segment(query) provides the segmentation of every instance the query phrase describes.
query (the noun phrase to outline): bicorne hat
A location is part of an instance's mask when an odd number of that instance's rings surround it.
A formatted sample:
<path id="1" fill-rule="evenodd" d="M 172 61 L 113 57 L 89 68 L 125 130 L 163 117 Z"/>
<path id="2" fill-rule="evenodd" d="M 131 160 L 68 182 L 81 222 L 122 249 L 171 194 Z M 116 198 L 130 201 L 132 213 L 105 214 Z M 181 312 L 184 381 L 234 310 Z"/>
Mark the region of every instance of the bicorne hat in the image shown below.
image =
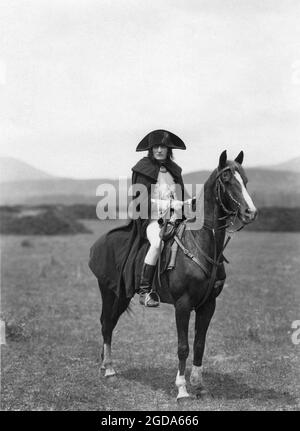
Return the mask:
<path id="1" fill-rule="evenodd" d="M 148 150 L 154 146 L 159 145 L 164 145 L 170 148 L 175 149 L 181 149 L 185 151 L 186 147 L 183 141 L 179 137 L 172 133 L 168 131 L 164 130 L 155 130 L 146 135 L 137 146 L 136 151 L 144 151 Z"/>

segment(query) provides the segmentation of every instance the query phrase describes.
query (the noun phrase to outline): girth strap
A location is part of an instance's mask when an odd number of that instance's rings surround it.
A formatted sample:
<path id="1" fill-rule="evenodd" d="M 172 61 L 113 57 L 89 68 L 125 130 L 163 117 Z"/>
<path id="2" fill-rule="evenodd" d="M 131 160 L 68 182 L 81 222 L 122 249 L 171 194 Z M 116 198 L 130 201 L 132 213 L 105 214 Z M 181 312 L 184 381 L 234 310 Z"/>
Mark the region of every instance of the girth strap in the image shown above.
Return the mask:
<path id="1" fill-rule="evenodd" d="M 174 249 L 171 258 L 175 261 L 178 246 L 180 247 L 184 254 L 199 266 L 209 280 L 208 287 L 206 293 L 200 302 L 195 308 L 195 312 L 199 308 L 206 302 L 210 295 L 213 289 L 215 283 L 218 266 L 221 264 L 221 258 L 228 262 L 223 253 L 231 238 L 231 236 L 228 236 L 223 246 L 221 251 L 217 257 L 215 230 L 213 229 L 209 229 L 212 231 L 214 240 L 214 258 L 212 258 L 205 253 L 197 243 L 198 250 L 204 257 L 208 262 L 212 264 L 212 269 L 210 273 L 203 263 L 192 253 L 185 247 L 180 238 L 181 238 L 185 229 L 186 225 L 185 221 L 181 224 L 180 224 L 177 232 L 174 237 L 174 242 L 172 246 L 172 250 L 174 246 Z M 160 271 L 160 253 L 159 257 L 158 266 L 158 283 L 161 288 Z M 175 262 L 170 262 L 168 269 L 173 269 Z M 173 266 L 170 264 L 173 263 Z"/>
<path id="2" fill-rule="evenodd" d="M 226 240 L 221 251 L 217 257 L 216 251 L 216 247 L 215 232 L 213 229 L 214 243 L 214 259 L 208 260 L 213 263 L 211 274 L 207 269 L 190 251 L 186 249 L 180 239 L 175 235 L 174 239 L 180 248 L 181 248 L 185 255 L 195 262 L 203 271 L 208 278 L 209 278 L 209 282 L 207 290 L 204 296 L 200 302 L 195 308 L 196 312 L 207 300 L 210 296 L 214 286 L 216 279 L 217 269 L 220 264 L 221 257 L 225 258 L 224 257 L 223 253 L 231 238 L 230 235 Z M 207 257 L 205 252 L 205 257 Z"/>
<path id="3" fill-rule="evenodd" d="M 200 302 L 195 308 L 196 312 L 207 300 L 210 296 L 212 292 L 216 279 L 218 264 L 219 266 L 221 256 L 223 256 L 223 252 L 230 240 L 232 238 L 229 236 L 223 246 L 222 250 L 217 258 L 216 257 L 216 241 L 215 244 L 215 263 L 213 266 L 212 271 L 210 277 L 209 284 L 206 293 Z"/>
<path id="4" fill-rule="evenodd" d="M 174 239 L 179 246 L 182 250 L 184 254 L 196 263 L 203 271 L 208 278 L 210 274 L 206 267 L 202 264 L 196 256 L 187 249 L 184 246 L 180 239 L 175 235 Z"/>

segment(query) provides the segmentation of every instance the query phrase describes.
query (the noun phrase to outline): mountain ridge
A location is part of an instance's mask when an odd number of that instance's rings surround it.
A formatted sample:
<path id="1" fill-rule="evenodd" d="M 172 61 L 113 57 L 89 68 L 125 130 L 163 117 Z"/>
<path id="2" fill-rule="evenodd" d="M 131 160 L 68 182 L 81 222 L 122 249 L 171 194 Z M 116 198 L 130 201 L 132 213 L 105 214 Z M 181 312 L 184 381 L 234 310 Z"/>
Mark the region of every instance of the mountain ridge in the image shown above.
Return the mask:
<path id="1" fill-rule="evenodd" d="M 78 180 L 83 181 L 98 180 L 98 178 L 82 178 L 62 177 L 49 173 L 21 160 L 11 157 L 0 157 L 0 183 L 39 180 L 49 179 L 62 180 Z M 248 169 L 257 169 L 285 171 L 300 173 L 300 156 L 281 163 L 273 165 L 251 166 L 245 168 Z M 191 175 L 196 174 L 199 172 L 210 172 L 213 170 L 203 169 L 190 172 L 185 175 Z M 107 181 L 113 181 L 117 178 L 111 178 Z M 104 177 L 101 181 L 106 179 Z"/>
<path id="2" fill-rule="evenodd" d="M 56 178 L 55 176 L 18 159 L 10 157 L 0 157 L 0 183 L 8 182 L 23 181 L 30 181 L 34 180 L 38 181 L 43 179 L 47 179 Z"/>
<path id="3" fill-rule="evenodd" d="M 102 198 L 96 195 L 96 190 L 99 185 L 106 183 L 111 184 L 118 188 L 119 184 L 117 179 L 98 178 L 99 179 L 79 179 L 56 177 L 46 173 L 39 178 L 37 176 L 44 171 L 37 170 L 36 175 L 29 180 L 7 181 L 0 183 L 0 205 L 14 205 L 23 204 L 27 205 L 50 204 L 75 204 L 80 203 L 91 204 L 95 204 Z M 246 167 L 247 175 L 249 179 L 249 190 L 257 206 L 273 206 L 300 207 L 300 173 L 282 169 L 282 163 L 280 169 L 275 169 L 268 167 Z M 183 177 L 185 184 L 203 184 L 212 171 L 208 170 L 201 170 L 194 172 L 185 174 Z M 130 186 L 131 180 L 128 176 L 127 183 Z"/>

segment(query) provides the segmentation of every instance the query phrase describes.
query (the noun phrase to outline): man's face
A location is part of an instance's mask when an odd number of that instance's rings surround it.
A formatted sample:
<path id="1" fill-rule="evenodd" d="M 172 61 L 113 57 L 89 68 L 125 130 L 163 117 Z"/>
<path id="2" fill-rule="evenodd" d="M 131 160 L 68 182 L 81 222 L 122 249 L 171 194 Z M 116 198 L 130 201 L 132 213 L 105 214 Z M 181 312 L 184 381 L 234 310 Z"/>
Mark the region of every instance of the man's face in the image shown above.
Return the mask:
<path id="1" fill-rule="evenodd" d="M 153 155 L 156 160 L 165 160 L 167 156 L 168 149 L 167 146 L 163 145 L 155 145 L 157 146 L 153 146 Z"/>

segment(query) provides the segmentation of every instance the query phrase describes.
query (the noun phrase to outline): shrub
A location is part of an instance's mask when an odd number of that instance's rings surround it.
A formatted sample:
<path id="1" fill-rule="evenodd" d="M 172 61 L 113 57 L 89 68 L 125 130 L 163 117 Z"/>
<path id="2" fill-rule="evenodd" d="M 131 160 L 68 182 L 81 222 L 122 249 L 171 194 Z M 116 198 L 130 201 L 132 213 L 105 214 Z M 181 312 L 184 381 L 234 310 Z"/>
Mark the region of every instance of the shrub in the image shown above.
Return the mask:
<path id="1" fill-rule="evenodd" d="M 53 235 L 66 234 L 87 233 L 91 233 L 84 225 L 73 218 L 54 208 L 39 212 L 35 215 L 28 215 L 22 216 L 22 214 L 13 215 L 10 213 L 1 213 L 0 232 L 4 234 L 29 235 Z"/>

